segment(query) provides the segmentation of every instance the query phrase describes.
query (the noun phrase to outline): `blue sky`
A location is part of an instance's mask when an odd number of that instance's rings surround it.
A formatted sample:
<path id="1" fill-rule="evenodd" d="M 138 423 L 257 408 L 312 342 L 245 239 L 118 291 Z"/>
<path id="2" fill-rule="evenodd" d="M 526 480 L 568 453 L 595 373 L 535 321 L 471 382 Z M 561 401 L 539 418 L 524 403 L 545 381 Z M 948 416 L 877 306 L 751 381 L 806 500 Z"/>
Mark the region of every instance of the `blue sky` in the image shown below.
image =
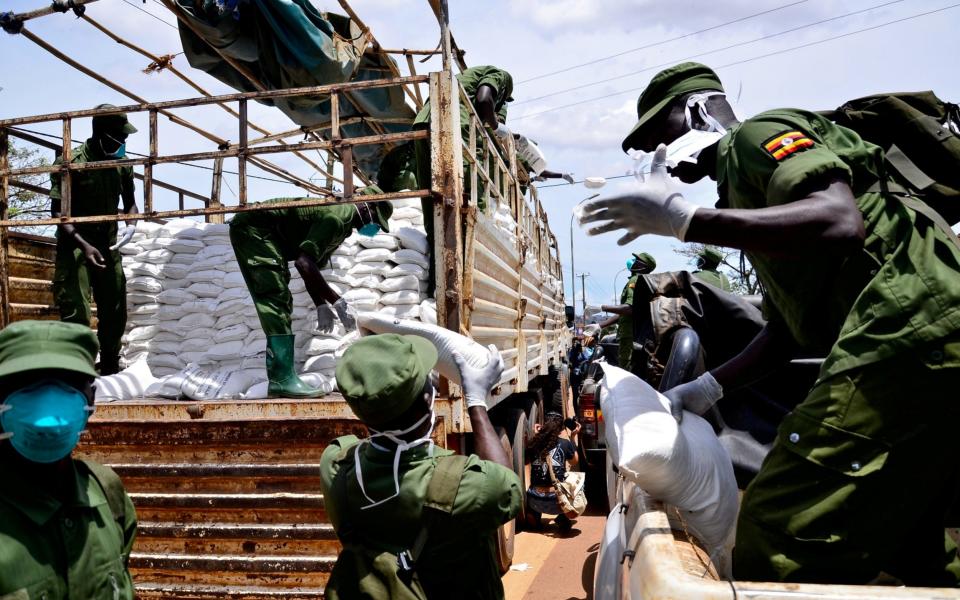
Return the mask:
<path id="1" fill-rule="evenodd" d="M 553 170 L 572 171 L 578 176 L 622 177 L 632 168 L 632 160 L 620 151 L 620 141 L 636 120 L 635 98 L 660 67 L 693 57 L 716 68 L 741 119 L 774 107 L 832 108 L 851 98 L 879 92 L 932 89 L 945 100 L 960 101 L 960 81 L 956 76 L 956 57 L 960 55 L 960 6 L 949 0 L 725 0 L 676 0 L 670 3 L 647 0 L 450 0 L 452 29 L 470 65 L 495 64 L 512 72 L 516 84 L 507 126 L 538 140 Z M 131 103 L 121 95 L 71 69 L 22 37 L 0 34 L 0 118 L 91 107 L 102 102 Z M 142 74 L 148 61 L 109 40 L 91 26 L 68 15 L 53 15 L 27 25 L 34 33 L 150 101 L 190 97 L 194 92 L 169 73 Z M 615 296 L 615 279 L 631 250 L 652 252 L 663 270 L 688 268 L 687 259 L 674 253 L 678 241 L 645 235 L 627 249 L 616 246 L 616 234 L 593 238 L 574 230 L 577 272 L 587 272 L 587 302 L 607 302 Z M 100 0 L 88 7 L 89 15 L 155 54 L 173 54 L 181 51 L 173 16 L 155 0 Z M 433 48 L 438 41 L 438 28 L 426 0 L 354 0 L 351 4 L 386 48 Z M 562 252 L 569 292 L 570 209 L 591 193 L 580 185 L 541 187 L 541 194 Z M 162 152 L 209 150 L 198 137 L 161 119 Z M 236 122 L 217 108 L 197 108 L 183 114 L 227 138 L 236 139 Z M 181 166 L 161 166 L 155 176 L 209 193 L 210 173 Z M 250 185 L 251 200 L 298 194 L 296 187 L 257 180 Z M 251 118 L 274 131 L 291 128 L 290 122 L 275 109 L 251 107 Z M 706 207 L 716 201 L 712 184 L 703 182 L 687 189 L 686 196 Z M 181 55 L 174 63 L 215 94 L 231 91 L 205 75 L 191 70 Z M 0 11 L 23 11 L 43 6 L 42 0 L 0 0 Z M 628 176 L 610 181 L 602 193 L 622 191 L 634 183 Z M 128 140 L 129 150 L 145 152 L 147 140 L 142 132 Z M 227 178 L 224 200 L 232 203 L 237 181 Z M 340 12 L 337 1 L 312 0 L 321 9 Z M 157 206 L 172 209 L 173 197 L 158 192 Z M 74 137 L 86 137 L 88 124 L 77 123 Z M 439 68 L 433 60 L 416 68 L 421 73 Z M 300 162 L 276 159 L 306 174 Z M 145 133 L 145 117 L 133 122 Z"/>

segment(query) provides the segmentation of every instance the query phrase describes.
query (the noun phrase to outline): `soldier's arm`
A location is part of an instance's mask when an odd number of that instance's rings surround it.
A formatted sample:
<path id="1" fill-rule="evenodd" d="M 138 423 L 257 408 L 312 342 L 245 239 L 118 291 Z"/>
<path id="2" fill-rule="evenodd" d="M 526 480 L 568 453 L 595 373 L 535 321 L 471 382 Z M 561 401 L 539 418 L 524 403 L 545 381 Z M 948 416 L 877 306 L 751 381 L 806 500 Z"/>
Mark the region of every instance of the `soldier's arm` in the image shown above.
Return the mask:
<path id="1" fill-rule="evenodd" d="M 615 314 L 615 315 L 599 323 L 600 328 L 603 329 L 611 326 L 618 322 L 620 318 L 620 314 Z"/>
<path id="2" fill-rule="evenodd" d="M 483 123 L 492 129 L 496 129 L 498 125 L 496 106 L 497 91 L 492 85 L 484 84 L 479 87 L 474 100 L 474 105 L 478 115 Z"/>
<path id="3" fill-rule="evenodd" d="M 482 459 L 498 463 L 508 469 L 512 469 L 512 459 L 509 457 L 491 423 L 485 407 L 476 406 L 468 408 L 468 414 L 472 425 L 475 453 Z"/>
<path id="4" fill-rule="evenodd" d="M 135 201 L 134 191 L 135 193 L 134 176 L 133 178 L 132 168 L 128 173 L 124 173 L 121 188 L 121 195 L 123 210 L 123 214 L 135 214 L 139 212 Z"/>
<path id="5" fill-rule="evenodd" d="M 617 305 L 601 305 L 600 309 L 604 312 L 611 313 L 622 316 L 628 316 L 632 315 L 632 305 L 628 304 L 621 304 Z"/>
<path id="6" fill-rule="evenodd" d="M 826 254 L 847 255 L 862 247 L 865 234 L 863 220 L 850 187 L 844 177 L 832 176 L 820 180 L 813 190 L 797 201 L 755 209 L 721 209 L 699 208 L 694 215 L 685 238 L 686 242 L 697 242 L 736 248 L 784 257 L 800 257 Z"/>
<path id="7" fill-rule="evenodd" d="M 712 370 L 711 373 L 726 393 L 730 391 L 758 380 L 789 361 L 796 355 L 797 345 L 790 334 L 783 325 L 771 320 L 744 349 L 736 356 Z"/>
<path id="8" fill-rule="evenodd" d="M 319 267 L 314 259 L 307 253 L 301 252 L 295 263 L 295 267 L 303 279 L 307 290 L 315 304 L 319 306 L 324 303 L 333 304 L 340 299 L 340 295 L 330 287 L 323 276 Z"/>

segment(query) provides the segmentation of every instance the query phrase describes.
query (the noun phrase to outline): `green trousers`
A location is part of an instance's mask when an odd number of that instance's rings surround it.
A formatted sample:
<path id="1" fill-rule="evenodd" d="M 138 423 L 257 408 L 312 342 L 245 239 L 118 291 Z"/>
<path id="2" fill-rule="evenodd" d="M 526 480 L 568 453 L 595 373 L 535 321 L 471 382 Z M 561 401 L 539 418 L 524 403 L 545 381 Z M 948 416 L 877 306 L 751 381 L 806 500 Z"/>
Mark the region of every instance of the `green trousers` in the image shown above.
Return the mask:
<path id="1" fill-rule="evenodd" d="M 956 548 L 944 533 L 947 517 L 960 489 L 960 459 L 956 450 L 956 430 L 960 408 L 960 335 L 953 334 L 949 339 L 931 342 L 910 354 L 855 369 L 817 382 L 805 400 L 781 423 L 775 445 L 743 497 L 734 552 L 734 573 L 738 580 L 866 584 L 881 572 L 897 577 L 907 585 L 954 586 L 960 581 Z"/>
<path id="2" fill-rule="evenodd" d="M 625 316 L 621 316 L 617 323 L 618 357 L 618 361 L 619 367 L 632 372 L 630 363 L 632 358 L 633 350 L 632 346 L 633 342 L 633 318 L 631 314 Z"/>
<path id="3" fill-rule="evenodd" d="M 233 218 L 230 227 L 230 238 L 242 274 L 252 298 L 264 332 L 267 336 L 292 334 L 292 324 L 293 299 L 289 289 L 290 273 L 281 248 L 273 236 L 270 228 L 253 225 L 256 213 L 242 213 Z"/>
<path id="4" fill-rule="evenodd" d="M 80 249 L 70 240 L 58 239 L 53 286 L 54 300 L 59 309 L 61 321 L 91 326 L 91 298 L 96 303 L 98 320 L 97 331 L 100 347 L 101 364 L 116 366 L 120 354 L 121 340 L 127 323 L 126 284 L 120 252 L 108 250 L 109 244 L 95 244 L 106 262 L 106 268 L 100 269 L 89 265 Z"/>

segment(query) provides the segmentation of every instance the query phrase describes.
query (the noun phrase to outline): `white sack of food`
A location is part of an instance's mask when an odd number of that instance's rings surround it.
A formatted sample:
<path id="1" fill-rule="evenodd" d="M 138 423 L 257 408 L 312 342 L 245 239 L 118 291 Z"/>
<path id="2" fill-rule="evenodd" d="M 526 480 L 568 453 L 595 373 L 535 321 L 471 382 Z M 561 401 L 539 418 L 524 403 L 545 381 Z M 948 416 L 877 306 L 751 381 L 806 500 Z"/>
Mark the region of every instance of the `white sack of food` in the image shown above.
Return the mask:
<path id="1" fill-rule="evenodd" d="M 246 300 L 250 299 L 249 291 L 245 288 L 231 288 L 227 289 L 222 289 L 220 294 L 217 298 L 221 303 L 232 300 Z"/>
<path id="2" fill-rule="evenodd" d="M 419 215 L 421 208 L 421 198 L 403 198 L 401 199 L 397 199 L 390 201 L 393 206 L 395 211 L 400 208 L 414 208 Z M 392 214 L 396 216 L 396 211 Z"/>
<path id="3" fill-rule="evenodd" d="M 206 245 L 196 255 L 195 260 L 199 262 L 216 257 L 222 256 L 224 257 L 228 256 L 232 258 L 234 256 L 234 252 L 232 246 L 228 244 L 211 244 L 209 239 L 205 238 Z"/>
<path id="4" fill-rule="evenodd" d="M 303 280 L 299 275 L 299 273 L 295 274 L 297 275 L 292 275 L 288 285 L 288 288 L 291 294 L 296 294 L 304 292 L 306 290 L 306 286 Z"/>
<path id="5" fill-rule="evenodd" d="M 385 278 L 401 277 L 406 276 L 415 276 L 418 280 L 425 281 L 428 277 L 428 270 L 420 265 L 411 263 L 406 263 L 402 264 L 398 264 L 389 269 L 384 275 Z"/>
<path id="6" fill-rule="evenodd" d="M 176 253 L 195 254 L 202 250 L 206 246 L 200 239 L 190 239 L 178 237 L 170 241 L 166 248 Z"/>
<path id="7" fill-rule="evenodd" d="M 376 263 L 366 262 L 361 263 L 357 263 L 348 270 L 348 274 L 356 278 L 371 275 L 383 276 L 390 271 L 391 267 L 389 264 L 381 262 Z"/>
<path id="8" fill-rule="evenodd" d="M 145 262 L 157 264 L 164 264 L 170 261 L 174 257 L 174 253 L 172 251 L 165 249 L 157 249 L 138 253 L 138 260 L 141 262 Z M 124 245 L 121 249 L 126 247 Z"/>
<path id="9" fill-rule="evenodd" d="M 160 308 L 160 304 L 153 302 L 155 303 L 147 303 L 137 304 L 127 309 L 128 316 L 137 315 L 156 315 Z"/>
<path id="10" fill-rule="evenodd" d="M 197 228 L 195 222 L 194 225 L 180 230 L 175 233 L 174 236 L 179 239 L 194 240 L 201 240 L 204 236 L 204 231 L 198 227 Z"/>
<path id="11" fill-rule="evenodd" d="M 127 298 L 128 304 L 138 305 L 145 304 L 152 304 L 158 302 L 158 295 L 156 294 L 133 291 L 127 293 Z"/>
<path id="12" fill-rule="evenodd" d="M 181 344 L 180 351 L 188 353 L 195 352 L 204 352 L 205 350 L 213 345 L 212 338 L 208 337 L 203 338 L 199 337 L 190 337 L 183 340 Z"/>
<path id="13" fill-rule="evenodd" d="M 379 308 L 378 311 L 385 315 L 400 319 L 419 319 L 421 314 L 421 309 L 420 305 L 414 304 L 399 304 L 397 305 L 390 305 Z"/>
<path id="14" fill-rule="evenodd" d="M 726 543 L 733 530 L 738 510 L 738 491 L 731 460 L 709 424 L 698 415 L 685 411 L 680 426 L 669 411 L 669 401 L 640 378 L 622 369 L 601 363 L 604 372 L 600 400 L 604 415 L 607 450 L 612 462 L 623 476 L 633 481 L 653 497 L 678 507 L 691 530 L 705 544 L 714 561 L 720 561 Z"/>
<path id="15" fill-rule="evenodd" d="M 156 367 L 179 368 L 183 367 L 185 363 L 182 359 L 180 354 L 159 354 L 153 353 L 147 356 L 147 360 L 148 364 L 151 368 Z"/>
<path id="16" fill-rule="evenodd" d="M 155 237 L 151 238 L 146 238 L 138 244 L 144 250 L 154 250 L 164 248 L 168 248 L 173 239 L 169 237 Z"/>
<path id="17" fill-rule="evenodd" d="M 360 288 L 378 289 L 381 282 L 381 277 L 374 275 L 366 275 L 357 278 L 353 287 Z"/>
<path id="18" fill-rule="evenodd" d="M 133 276 L 146 276 L 156 278 L 162 277 L 163 266 L 151 263 L 135 261 L 125 266 L 125 271 L 128 269 Z"/>
<path id="19" fill-rule="evenodd" d="M 108 376 L 95 378 L 95 401 L 102 402 L 130 400 L 144 397 L 147 389 L 157 381 L 156 377 L 152 374 L 145 357 L 141 357 L 121 372 Z"/>
<path id="20" fill-rule="evenodd" d="M 418 218 L 422 218 L 422 211 L 420 207 L 408 206 L 410 207 L 405 207 L 395 208 L 392 214 L 391 218 L 397 220 L 407 220 L 414 221 Z"/>
<path id="21" fill-rule="evenodd" d="M 173 289 L 165 290 L 157 295 L 157 300 L 160 304 L 171 305 L 182 305 L 183 303 L 196 300 L 196 296 L 184 289 L 178 289 Z"/>
<path id="22" fill-rule="evenodd" d="M 384 248 L 368 248 L 360 251 L 356 256 L 356 262 L 368 262 L 381 263 L 391 258 L 393 252 Z"/>
<path id="23" fill-rule="evenodd" d="M 191 269 L 190 264 L 180 264 L 172 261 L 161 266 L 161 272 L 164 277 L 175 279 L 184 279 Z M 188 255 L 176 255 L 179 256 L 190 256 Z"/>
<path id="24" fill-rule="evenodd" d="M 135 230 L 138 234 L 142 234 L 146 237 L 155 237 L 162 228 L 161 224 L 139 219 L 136 224 Z"/>
<path id="25" fill-rule="evenodd" d="M 136 291 L 154 294 L 159 294 L 163 289 L 161 281 L 154 277 L 138 276 L 128 280 L 127 281 L 127 289 L 130 291 Z"/>
<path id="26" fill-rule="evenodd" d="M 223 270 L 207 268 L 200 269 L 194 264 L 194 268 L 186 275 L 185 280 L 192 282 L 197 282 L 214 283 L 220 287 L 223 280 L 226 274 Z"/>
<path id="27" fill-rule="evenodd" d="M 177 253 L 164 265 L 185 265 L 189 267 L 193 265 L 195 261 L 194 255 L 190 254 L 181 253 Z"/>
<path id="28" fill-rule="evenodd" d="M 193 294 L 198 298 L 217 298 L 223 290 L 223 288 L 215 283 L 201 281 L 197 281 L 185 289 L 187 291 Z"/>
<path id="29" fill-rule="evenodd" d="M 119 250 L 120 254 L 126 257 L 138 255 L 144 251 L 139 244 L 129 243 L 128 244 L 120 247 Z"/>
<path id="30" fill-rule="evenodd" d="M 322 354 L 335 352 L 341 343 L 339 339 L 331 338 L 323 338 L 315 337 L 309 339 L 306 344 L 305 353 L 309 356 L 317 356 Z"/>
<path id="31" fill-rule="evenodd" d="M 354 288 L 340 295 L 349 303 L 352 304 L 356 302 L 360 302 L 366 300 L 378 301 L 381 296 L 381 292 L 366 288 Z"/>
<path id="32" fill-rule="evenodd" d="M 239 340 L 245 340 L 250 330 L 245 324 L 236 324 L 222 329 L 218 329 L 213 341 L 217 344 L 227 342 Z"/>
<path id="33" fill-rule="evenodd" d="M 356 263 L 353 259 L 334 254 L 330 258 L 327 267 L 333 269 L 342 269 L 347 270 Z"/>
<path id="34" fill-rule="evenodd" d="M 344 241 L 333 253 L 334 256 L 342 256 L 351 257 L 355 255 L 361 248 L 357 242 L 348 243 L 347 241 Z"/>
<path id="35" fill-rule="evenodd" d="M 321 271 L 321 274 L 327 282 L 331 281 L 340 282 L 350 286 L 355 285 L 356 279 L 350 275 L 348 270 L 344 269 L 325 269 Z"/>
<path id="36" fill-rule="evenodd" d="M 418 265 L 425 269 L 429 269 L 429 262 L 427 258 L 424 254 L 412 249 L 400 249 L 402 250 L 395 251 L 390 259 L 393 263 L 400 264 L 410 263 Z"/>
<path id="37" fill-rule="evenodd" d="M 423 322 L 434 325 L 437 325 L 437 316 L 436 301 L 433 299 L 426 299 L 420 303 L 420 318 Z"/>
<path id="38" fill-rule="evenodd" d="M 419 293 L 420 280 L 410 274 L 405 276 L 388 278 L 379 283 L 378 289 L 383 292 L 394 292 L 404 290 L 411 290 Z"/>
<path id="39" fill-rule="evenodd" d="M 180 351 L 181 347 L 181 341 L 168 341 L 162 340 L 158 341 L 155 339 L 150 341 L 149 342 L 149 349 L 151 352 L 162 353 L 176 353 Z"/>
<path id="40" fill-rule="evenodd" d="M 206 355 L 208 359 L 216 361 L 240 358 L 244 345 L 243 340 L 237 340 L 213 345 L 207 350 Z"/>
<path id="41" fill-rule="evenodd" d="M 401 290 L 399 291 L 384 293 L 380 299 L 380 303 L 384 305 L 415 304 L 419 304 L 421 300 L 419 290 L 415 291 L 411 290 Z"/>
<path id="42" fill-rule="evenodd" d="M 427 339 L 436 347 L 438 354 L 437 370 L 444 376 L 458 384 L 461 383 L 460 374 L 453 357 L 453 351 L 459 352 L 470 365 L 479 368 L 486 366 L 489 356 L 489 349 L 467 337 L 446 329 L 412 320 L 398 319 L 372 312 L 358 313 L 358 327 L 362 334 L 394 333 L 404 335 L 418 335 Z"/>
<path id="43" fill-rule="evenodd" d="M 326 353 L 320 355 L 312 356 L 306 360 L 302 369 L 303 372 L 315 372 L 328 371 L 335 368 L 336 362 L 336 358 L 333 353 Z"/>
<path id="44" fill-rule="evenodd" d="M 159 329 L 155 324 L 150 326 L 140 327 L 136 327 L 130 330 L 124 337 L 126 341 L 131 342 L 146 340 L 148 340 L 158 333 Z"/>
<path id="45" fill-rule="evenodd" d="M 242 324 L 246 326 L 246 317 L 240 311 L 233 311 L 218 317 L 218 318 L 214 328 L 219 331 L 235 325 L 239 325 Z M 247 325 L 248 334 L 250 328 Z M 222 303 L 218 308 L 223 307 Z"/>
<path id="46" fill-rule="evenodd" d="M 242 274 L 238 271 L 236 272 L 226 273 L 221 283 L 222 287 L 226 289 L 236 288 L 239 287 L 246 288 L 246 284 Z"/>
<path id="47" fill-rule="evenodd" d="M 381 248 L 391 250 L 396 250 L 399 246 L 398 240 L 391 233 L 381 232 L 373 236 L 361 236 L 359 240 L 359 245 L 365 249 L 374 248 Z"/>
<path id="48" fill-rule="evenodd" d="M 196 328 L 211 328 L 215 325 L 216 320 L 212 314 L 208 314 L 204 312 L 197 312 L 188 314 L 180 319 L 177 324 L 180 331 L 187 333 Z"/>
<path id="49" fill-rule="evenodd" d="M 401 246 L 405 248 L 414 250 L 423 254 L 427 254 L 429 249 L 426 233 L 410 227 L 401 227 L 393 233 L 399 241 Z"/>
<path id="50" fill-rule="evenodd" d="M 190 365 L 181 386 L 181 392 L 183 396 L 191 399 L 204 401 L 208 400 L 241 398 L 246 390 L 259 381 L 264 379 L 256 372 L 225 367 L 214 369 L 201 368 L 196 365 Z"/>

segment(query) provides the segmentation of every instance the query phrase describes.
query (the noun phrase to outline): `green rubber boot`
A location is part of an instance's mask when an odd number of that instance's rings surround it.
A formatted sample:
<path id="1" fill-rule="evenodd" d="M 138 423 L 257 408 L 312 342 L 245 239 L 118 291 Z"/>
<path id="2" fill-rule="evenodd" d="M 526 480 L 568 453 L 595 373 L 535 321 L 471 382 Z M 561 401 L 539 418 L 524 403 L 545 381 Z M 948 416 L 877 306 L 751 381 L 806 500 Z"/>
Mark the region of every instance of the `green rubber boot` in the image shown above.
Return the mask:
<path id="1" fill-rule="evenodd" d="M 268 398 L 315 398 L 323 396 L 325 392 L 307 385 L 296 373 L 294 367 L 294 335 L 276 335 L 268 336 L 267 341 L 266 366 L 269 381 L 268 392 Z"/>

